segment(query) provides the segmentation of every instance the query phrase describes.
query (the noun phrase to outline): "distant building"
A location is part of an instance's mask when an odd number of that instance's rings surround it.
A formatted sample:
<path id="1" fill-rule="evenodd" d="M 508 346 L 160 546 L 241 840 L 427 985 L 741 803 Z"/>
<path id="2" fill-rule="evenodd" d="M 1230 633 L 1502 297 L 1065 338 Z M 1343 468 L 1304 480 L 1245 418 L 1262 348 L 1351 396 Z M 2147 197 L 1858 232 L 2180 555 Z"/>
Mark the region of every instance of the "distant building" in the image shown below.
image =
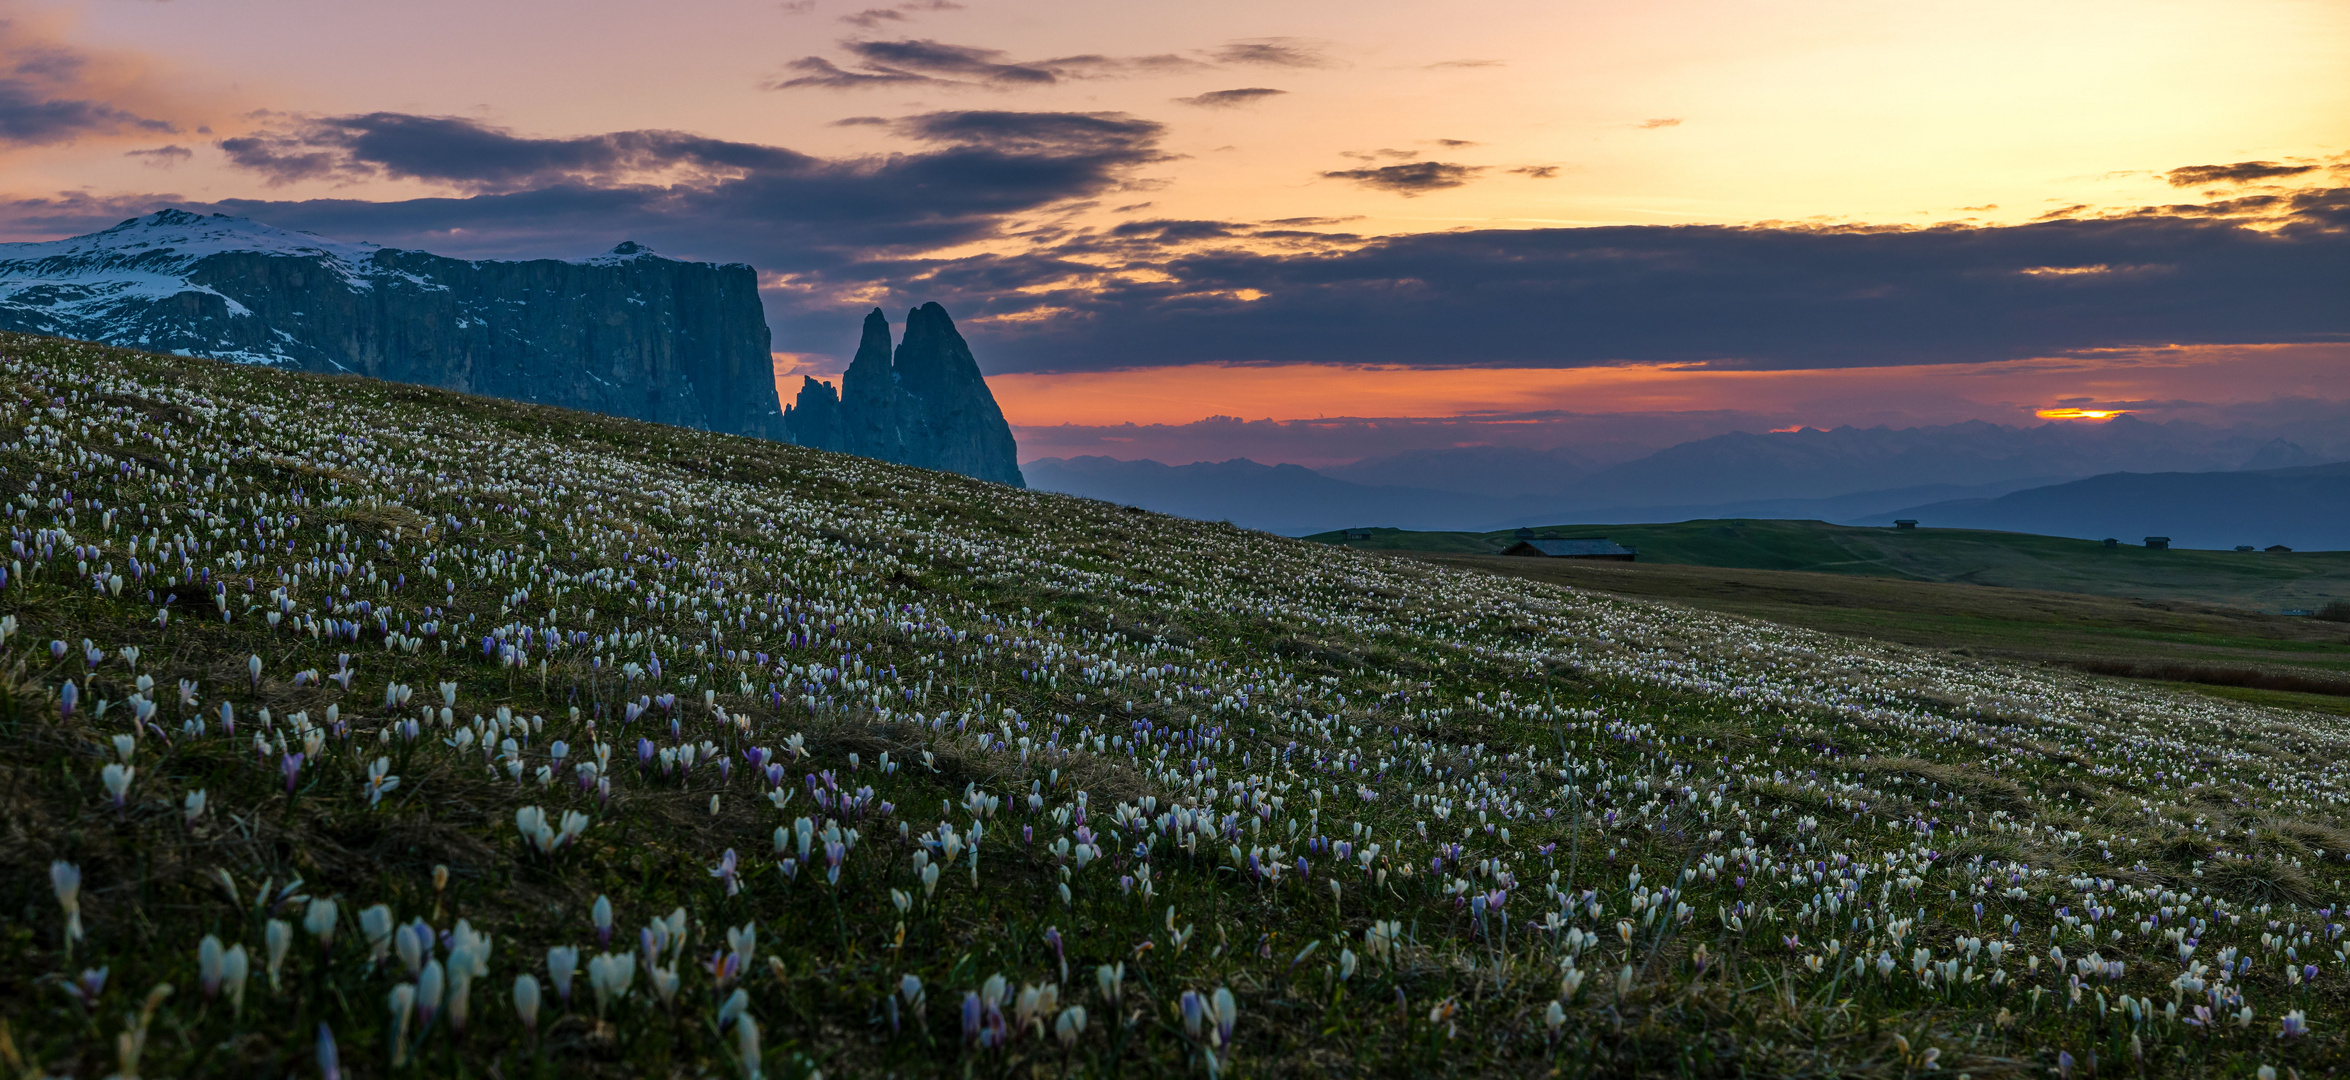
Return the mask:
<path id="1" fill-rule="evenodd" d="M 1916 529 L 1919 522 L 1915 519 L 1896 519 L 1893 524 L 1897 529 L 1910 530 Z"/>
<path id="2" fill-rule="evenodd" d="M 1367 529 L 1349 529 L 1344 531 L 1344 541 L 1356 541 L 1367 540 L 1371 538 L 1371 532 Z"/>
<path id="3" fill-rule="evenodd" d="M 2170 537 L 2160 537 L 2150 536 L 2144 538 L 2144 546 L 2149 549 L 2162 550 L 2168 549 L 2170 542 Z"/>
<path id="4" fill-rule="evenodd" d="M 2238 545 L 2233 549 L 2238 552 L 2247 553 L 2255 552 L 2256 548 L 2252 545 Z"/>
<path id="5" fill-rule="evenodd" d="M 1523 541 L 1533 539 L 1536 534 L 1534 530 L 1524 527 L 1520 527 L 1515 530 L 1514 535 L 1515 539 Z"/>
<path id="6" fill-rule="evenodd" d="M 1574 538 L 1570 539 L 1524 539 L 1501 553 L 1508 556 L 1528 556 L 1592 560 L 1635 561 L 1637 551 L 1619 545 L 1607 538 Z"/>
<path id="7" fill-rule="evenodd" d="M 2289 553 L 2294 550 L 2288 546 L 2280 544 L 2276 544 L 2265 548 L 2264 551 L 2270 553 Z"/>
<path id="8" fill-rule="evenodd" d="M 2119 543 L 2118 538 L 2109 537 L 2102 540 L 2103 546 L 2107 548 L 2117 548 Z"/>

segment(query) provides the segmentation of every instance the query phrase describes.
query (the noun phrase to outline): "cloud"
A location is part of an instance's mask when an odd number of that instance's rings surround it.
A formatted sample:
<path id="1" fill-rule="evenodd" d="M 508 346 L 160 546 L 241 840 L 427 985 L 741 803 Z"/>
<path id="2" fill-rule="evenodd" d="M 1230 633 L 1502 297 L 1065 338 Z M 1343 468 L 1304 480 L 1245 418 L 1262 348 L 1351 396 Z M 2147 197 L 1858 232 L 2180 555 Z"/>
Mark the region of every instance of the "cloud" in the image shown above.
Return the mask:
<path id="1" fill-rule="evenodd" d="M 1442 162 L 1416 162 L 1373 168 L 1327 171 L 1320 174 L 1326 178 L 1352 180 L 1364 187 L 1393 192 L 1410 197 L 1429 192 L 1463 186 L 1486 167 Z"/>
<path id="2" fill-rule="evenodd" d="M 1260 87 L 1250 87 L 1206 92 L 1193 96 L 1173 99 L 1178 103 L 1200 107 L 1215 108 L 1230 108 L 1253 104 L 1271 97 L 1289 93 L 1284 90 Z"/>
<path id="3" fill-rule="evenodd" d="M 840 17 L 840 21 L 866 29 L 872 29 L 884 22 L 906 22 L 910 12 L 961 10 L 965 5 L 948 0 L 909 0 L 888 8 L 875 8 Z"/>
<path id="4" fill-rule="evenodd" d="M 1636 126 L 1641 129 L 1648 130 L 1676 127 L 1682 124 L 1683 120 L 1679 118 L 1652 118 L 1640 122 Z"/>
<path id="5" fill-rule="evenodd" d="M 667 131 L 636 131 L 540 139 L 460 118 L 385 113 L 289 120 L 264 133 L 220 142 L 231 161 L 273 180 L 375 176 L 424 180 L 448 186 L 451 196 L 378 202 L 343 199 L 225 200 L 204 208 L 324 234 L 473 257 L 536 257 L 593 252 L 623 238 L 640 239 L 676 256 L 751 262 L 770 274 L 889 275 L 903 254 L 1003 235 L 1012 217 L 1117 190 L 1137 165 L 1160 159 L 1161 125 L 1115 113 L 930 112 L 891 121 L 891 130 L 917 145 L 888 155 L 826 159 L 783 148 Z M 73 215 L 77 207 L 55 200 L 21 208 L 54 221 Z"/>
<path id="6" fill-rule="evenodd" d="M 1521 366 L 1668 363 L 1747 369 L 1822 368 L 1993 361 L 2144 344 L 2350 341 L 2350 319 L 2336 285 L 2350 274 L 2350 188 L 2307 196 L 2288 221 L 2251 223 L 2156 213 L 2014 226 L 1904 230 L 1685 226 L 1462 231 L 1379 238 L 1346 247 L 1267 253 L 1235 245 L 1181 250 L 1012 298 L 960 289 L 961 260 L 927 268 L 931 294 L 980 316 L 1017 306 L 1062 309 L 1062 318 L 1002 325 L 992 352 L 1007 369 L 1040 371 L 1162 366 L 1197 362 Z M 2161 272 L 2031 275 L 2029 267 L 2161 267 Z M 982 259 L 987 276 L 1002 280 L 1012 269 Z"/>
<path id="7" fill-rule="evenodd" d="M 90 54 L 44 38 L 14 22 L 0 18 L 0 143 L 26 146 L 66 144 L 86 136 L 146 133 L 175 133 L 181 129 L 169 121 L 149 118 L 109 101 L 110 66 L 94 59 Z"/>
<path id="8" fill-rule="evenodd" d="M 893 9 L 868 9 L 858 13 L 841 17 L 840 21 L 866 29 L 870 29 L 885 21 L 903 21 L 907 18 L 903 13 Z"/>
<path id="9" fill-rule="evenodd" d="M 908 71 L 884 69 L 848 71 L 821 57 L 809 56 L 788 63 L 786 69 L 805 73 L 788 79 L 772 80 L 762 84 L 764 89 L 775 90 L 808 88 L 857 89 L 906 84 L 935 83 L 940 80 Z"/>
<path id="10" fill-rule="evenodd" d="M 1541 166 L 1526 166 L 1514 168 L 1507 170 L 1512 174 L 1524 175 L 1534 179 L 1548 179 L 1557 178 L 1561 167 L 1553 165 L 1543 165 Z"/>
<path id="11" fill-rule="evenodd" d="M 959 45 L 924 39 L 884 40 L 849 40 L 840 43 L 841 48 L 855 58 L 848 69 L 822 57 L 805 57 L 786 65 L 799 76 L 767 82 L 767 89 L 827 88 L 850 89 L 921 83 L 1012 89 L 1052 86 L 1064 81 L 1125 77 L 1196 70 L 1206 65 L 1171 54 L 1125 57 L 1086 54 L 1029 61 L 1015 61 L 1003 50 Z"/>
<path id="12" fill-rule="evenodd" d="M 682 132 L 650 130 L 556 139 L 525 137 L 466 118 L 382 112 L 343 117 L 310 119 L 290 127 L 220 140 L 216 145 L 237 165 L 260 173 L 275 185 L 301 180 L 383 177 L 441 182 L 476 191 L 506 191 L 564 182 L 603 185 L 662 174 L 712 176 L 748 171 L 793 171 L 812 167 L 815 159 L 780 148 L 711 139 Z"/>
<path id="13" fill-rule="evenodd" d="M 1321 46 L 1296 38 L 1286 36 L 1235 41 L 1216 50 L 1210 55 L 1218 63 L 1298 68 L 1318 68 L 1332 66 Z"/>
<path id="14" fill-rule="evenodd" d="M 1429 69 L 1470 68 L 1484 68 L 1504 66 L 1504 62 L 1499 60 L 1485 59 L 1457 59 L 1437 62 L 1426 65 Z"/>
<path id="15" fill-rule="evenodd" d="M 2319 167 L 2314 165 L 2287 165 L 2266 161 L 2248 161 L 2231 164 L 2191 166 L 2172 169 L 2163 175 L 2173 187 L 2188 187 L 2212 184 L 2242 184 L 2257 180 L 2271 179 L 2308 174 L 2318 171 Z"/>
<path id="16" fill-rule="evenodd" d="M 126 151 L 124 156 L 143 159 L 143 163 L 152 167 L 168 168 L 193 157 L 192 151 L 183 146 L 173 144 L 151 148 Z"/>

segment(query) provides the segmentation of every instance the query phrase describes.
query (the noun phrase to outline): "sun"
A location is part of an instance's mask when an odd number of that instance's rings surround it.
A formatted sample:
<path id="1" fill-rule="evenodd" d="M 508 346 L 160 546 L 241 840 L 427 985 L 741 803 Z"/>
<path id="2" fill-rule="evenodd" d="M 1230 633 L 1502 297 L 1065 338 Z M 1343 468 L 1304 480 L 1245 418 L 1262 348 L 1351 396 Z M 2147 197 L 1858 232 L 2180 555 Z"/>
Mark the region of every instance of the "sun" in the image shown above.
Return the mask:
<path id="1" fill-rule="evenodd" d="M 2035 415 L 2041 419 L 2054 420 L 2089 420 L 2102 421 L 2129 414 L 2129 410 L 2108 410 L 2061 407 L 2036 410 Z"/>

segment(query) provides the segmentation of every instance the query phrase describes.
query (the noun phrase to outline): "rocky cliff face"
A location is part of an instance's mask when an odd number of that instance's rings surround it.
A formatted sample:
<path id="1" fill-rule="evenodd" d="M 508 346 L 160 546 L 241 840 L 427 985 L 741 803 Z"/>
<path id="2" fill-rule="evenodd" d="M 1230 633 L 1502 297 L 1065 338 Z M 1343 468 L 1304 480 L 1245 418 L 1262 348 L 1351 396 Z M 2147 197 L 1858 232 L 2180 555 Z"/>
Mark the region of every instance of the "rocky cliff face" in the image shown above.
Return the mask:
<path id="1" fill-rule="evenodd" d="M 604 256 L 580 261 L 471 261 L 330 240 L 234 218 L 166 210 L 87 236 L 49 243 L 0 245 L 0 328 L 323 372 L 346 372 L 698 428 L 780 439 L 788 438 L 774 385 L 769 336 L 749 265 L 676 262 L 626 242 Z"/>
<path id="2" fill-rule="evenodd" d="M 828 385 L 808 378 L 786 420 L 796 442 L 961 474 L 1014 486 L 1025 486 L 1012 434 L 968 346 L 941 305 L 929 303 L 908 313 L 904 338 L 892 355 L 889 323 L 878 308 L 865 317 L 859 350 L 844 375 L 837 404 Z"/>
<path id="3" fill-rule="evenodd" d="M 89 235 L 46 243 L 0 244 L 0 329 L 328 373 L 347 373 L 804 444 L 1022 486 L 1012 435 L 967 346 L 943 309 L 933 302 L 909 314 L 906 341 L 893 352 L 889 323 L 878 309 L 866 317 L 859 349 L 836 398 L 830 385 L 806 379 L 787 418 L 775 388 L 770 341 L 751 266 L 673 261 L 631 242 L 587 260 L 475 261 L 331 240 L 237 218 L 164 210 Z"/>

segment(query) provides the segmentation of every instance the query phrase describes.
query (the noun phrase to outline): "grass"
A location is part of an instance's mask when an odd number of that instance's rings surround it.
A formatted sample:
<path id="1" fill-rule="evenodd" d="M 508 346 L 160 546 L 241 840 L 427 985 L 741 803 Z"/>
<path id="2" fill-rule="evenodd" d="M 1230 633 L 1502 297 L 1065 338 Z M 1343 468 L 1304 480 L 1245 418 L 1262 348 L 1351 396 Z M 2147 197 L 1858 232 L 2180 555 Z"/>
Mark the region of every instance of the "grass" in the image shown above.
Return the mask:
<path id="1" fill-rule="evenodd" d="M 2269 1064 L 2314 1075 L 2350 1061 L 2350 959 L 2340 940 L 2350 833 L 2350 733 L 2333 717 L 1804 629 L 1274 537 L 799 448 L 398 386 L 9 336 L 0 340 L 0 482 L 13 542 L 0 592 L 0 911 L 0 1068 L 25 1075 L 662 1076 L 1689 1075 L 2039 1075 L 2056 1068 L 2237 1077 Z"/>
<path id="2" fill-rule="evenodd" d="M 2251 553 L 2143 548 L 2134 537 L 2111 549 L 2096 541 L 1977 530 L 1838 526 L 1818 521 L 1762 520 L 1703 520 L 1667 524 L 1558 526 L 1533 530 L 1539 537 L 1606 536 L 1639 551 L 1639 562 L 1745 569 L 1795 571 L 2224 605 L 2257 610 L 2318 609 L 2331 600 L 2350 597 L 2350 552 Z M 1515 542 L 1515 532 L 1463 533 L 1370 529 L 1366 539 L 1348 540 L 1345 530 L 1306 538 L 1366 550 L 1495 555 Z"/>
<path id="3" fill-rule="evenodd" d="M 2306 618 L 2276 616 L 2193 602 L 2128 600 L 2098 596 L 1821 573 L 1518 557 L 1427 554 L 1412 559 L 1758 618 L 1830 632 L 1988 658 L 2064 665 L 2101 674 L 2285 693 L 2290 697 L 2258 700 L 2266 704 L 2350 694 L 2350 625 Z"/>

